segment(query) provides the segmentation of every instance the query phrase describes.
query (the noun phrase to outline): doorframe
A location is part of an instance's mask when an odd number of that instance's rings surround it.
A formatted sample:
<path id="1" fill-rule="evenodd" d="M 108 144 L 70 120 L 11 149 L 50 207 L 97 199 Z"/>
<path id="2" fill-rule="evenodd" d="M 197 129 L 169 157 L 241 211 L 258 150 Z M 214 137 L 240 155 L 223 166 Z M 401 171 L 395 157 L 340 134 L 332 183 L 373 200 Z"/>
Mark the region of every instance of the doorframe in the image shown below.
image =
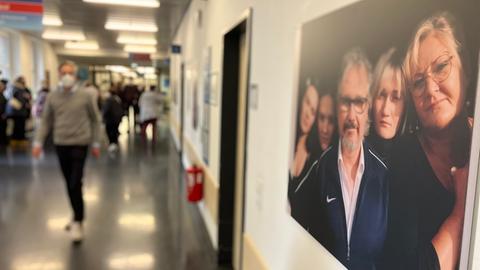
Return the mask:
<path id="1" fill-rule="evenodd" d="M 184 122 L 185 106 L 184 102 L 185 86 L 185 62 L 182 60 L 180 64 L 180 90 L 178 94 L 180 95 L 180 123 L 179 146 L 179 150 L 180 164 L 182 164 L 184 149 Z"/>
<path id="2" fill-rule="evenodd" d="M 219 265 L 225 265 L 232 266 L 234 249 L 235 202 L 236 152 L 236 145 L 238 130 L 238 104 L 239 100 L 238 95 L 239 91 L 238 86 L 238 78 L 239 74 L 238 61 L 239 52 L 238 47 L 235 52 L 237 57 L 236 65 L 230 65 L 226 64 L 226 57 L 230 57 L 232 52 L 225 50 L 226 37 L 231 34 L 237 34 L 238 37 L 243 31 L 245 34 L 246 63 L 245 116 L 245 129 L 243 133 L 245 145 L 244 147 L 243 168 L 241 211 L 240 246 L 240 269 L 242 269 L 243 257 L 243 234 L 245 230 L 245 210 L 246 176 L 248 149 L 248 136 L 249 110 L 249 96 L 251 61 L 252 18 L 253 14 L 253 8 L 248 8 L 232 25 L 223 32 L 222 81 L 221 119 L 220 138 L 220 164 L 219 207 L 218 218 L 219 222 L 218 235 L 218 254 L 217 261 Z M 236 104 L 232 110 L 236 113 L 234 124 L 235 132 L 233 150 L 233 159 L 229 165 L 233 165 L 233 168 L 227 168 L 221 164 L 227 147 L 224 146 L 225 118 L 224 109 L 225 96 L 226 92 L 225 89 L 235 89 L 236 98 L 235 99 Z M 226 200 L 228 200 L 231 219 L 229 224 L 222 224 L 222 206 Z M 232 80 L 225 80 L 226 75 L 235 74 L 236 79 Z M 233 185 L 227 190 L 222 190 L 226 183 Z M 227 249 L 225 250 L 224 244 L 226 244 Z M 228 176 L 229 172 L 232 176 Z M 221 194 L 226 192 L 229 194 Z M 223 228 L 228 225 L 228 228 Z"/>

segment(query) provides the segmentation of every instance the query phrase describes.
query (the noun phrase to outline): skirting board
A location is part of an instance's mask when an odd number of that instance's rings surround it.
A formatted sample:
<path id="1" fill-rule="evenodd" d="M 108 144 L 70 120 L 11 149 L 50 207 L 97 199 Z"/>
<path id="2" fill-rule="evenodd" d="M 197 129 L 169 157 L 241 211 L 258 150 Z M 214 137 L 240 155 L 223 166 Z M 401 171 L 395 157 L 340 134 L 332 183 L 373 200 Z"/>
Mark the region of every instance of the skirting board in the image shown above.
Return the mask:
<path id="1" fill-rule="evenodd" d="M 243 253 L 243 269 L 252 270 L 266 270 L 270 269 L 259 251 L 256 246 L 252 238 L 246 233 L 245 233 L 243 237 L 244 238 Z"/>
<path id="2" fill-rule="evenodd" d="M 212 245 L 216 248 L 218 245 L 218 224 L 219 190 L 219 186 L 214 180 L 212 175 L 195 150 L 188 138 L 185 138 L 184 142 L 185 144 L 185 154 L 184 158 L 188 159 L 188 161 L 183 163 L 189 165 L 194 163 L 201 167 L 204 172 L 204 197 L 202 201 L 202 207 L 200 207 L 201 212 L 206 224 L 212 241 Z"/>

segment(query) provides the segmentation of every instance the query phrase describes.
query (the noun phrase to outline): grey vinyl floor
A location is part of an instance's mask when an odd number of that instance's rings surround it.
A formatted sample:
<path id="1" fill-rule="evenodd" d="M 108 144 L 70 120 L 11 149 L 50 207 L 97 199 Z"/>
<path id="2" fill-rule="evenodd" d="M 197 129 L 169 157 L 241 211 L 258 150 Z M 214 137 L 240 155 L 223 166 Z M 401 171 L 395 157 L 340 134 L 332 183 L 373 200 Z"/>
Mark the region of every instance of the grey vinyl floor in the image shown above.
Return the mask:
<path id="1" fill-rule="evenodd" d="M 28 150 L 13 150 L 8 148 L 0 150 L 0 269 L 50 270 L 73 269 L 183 269 L 202 270 L 217 269 L 215 255 L 197 207 L 186 202 L 184 192 L 184 183 L 177 154 L 167 124 L 162 120 L 159 127 L 158 141 L 155 147 L 145 146 L 136 135 L 130 135 L 124 131 L 120 138 L 120 152 L 114 157 L 104 151 L 99 159 L 89 157 L 85 168 L 84 187 L 84 197 L 86 205 L 85 238 L 81 245 L 73 246 L 64 227 L 71 217 L 71 211 L 57 160 L 52 147 L 46 147 L 44 158 L 38 161 L 31 158 Z"/>

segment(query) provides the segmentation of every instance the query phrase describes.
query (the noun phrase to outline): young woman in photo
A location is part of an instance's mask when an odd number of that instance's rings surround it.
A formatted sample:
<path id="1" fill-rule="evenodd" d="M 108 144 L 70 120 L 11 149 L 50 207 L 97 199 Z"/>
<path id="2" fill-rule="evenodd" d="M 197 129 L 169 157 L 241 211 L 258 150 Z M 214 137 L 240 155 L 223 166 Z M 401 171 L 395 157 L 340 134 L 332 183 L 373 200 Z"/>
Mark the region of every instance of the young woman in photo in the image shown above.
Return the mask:
<path id="1" fill-rule="evenodd" d="M 319 101 L 319 95 L 315 86 L 309 83 L 301 99 L 297 122 L 297 132 L 294 156 L 289 175 L 288 193 L 288 197 L 290 205 L 291 214 L 298 222 L 302 217 L 303 209 L 295 194 L 297 190 L 300 186 L 303 178 L 308 175 L 309 171 L 317 157 L 312 155 L 313 147 L 313 142 L 318 143 L 317 139 L 313 138 L 312 133 L 317 114 Z"/>
<path id="2" fill-rule="evenodd" d="M 317 119 L 317 129 L 319 141 L 320 150 L 320 154 L 324 152 L 332 143 L 334 139 L 335 127 L 335 106 L 334 99 L 330 93 L 326 92 L 322 92 L 320 95 L 318 110 Z"/>
<path id="3" fill-rule="evenodd" d="M 391 48 L 380 57 L 374 71 L 371 91 L 373 99 L 372 106 L 372 115 L 373 129 L 371 129 L 368 139 L 374 149 L 381 157 L 385 161 L 389 164 L 391 153 L 391 149 L 394 142 L 403 131 L 405 127 L 405 97 L 406 93 L 405 86 L 404 77 L 402 69 L 402 61 L 398 52 L 395 48 Z"/>

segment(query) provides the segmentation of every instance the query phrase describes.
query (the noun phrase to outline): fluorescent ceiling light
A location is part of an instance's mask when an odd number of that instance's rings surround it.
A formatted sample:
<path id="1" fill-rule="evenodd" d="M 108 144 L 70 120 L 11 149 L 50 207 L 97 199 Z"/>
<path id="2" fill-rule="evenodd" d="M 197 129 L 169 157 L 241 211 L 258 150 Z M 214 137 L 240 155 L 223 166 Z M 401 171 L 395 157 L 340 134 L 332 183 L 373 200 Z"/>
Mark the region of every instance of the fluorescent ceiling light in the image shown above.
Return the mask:
<path id="1" fill-rule="evenodd" d="M 142 74 L 155 74 L 155 68 L 153 67 L 139 67 L 135 70 L 138 70 L 136 71 Z"/>
<path id="2" fill-rule="evenodd" d="M 113 72 L 116 72 L 121 73 L 128 72 L 131 70 L 127 67 L 118 65 L 108 65 L 105 67 L 108 71 L 109 70 Z"/>
<path id="3" fill-rule="evenodd" d="M 95 41 L 76 41 L 78 42 L 72 41 L 67 41 L 65 44 L 65 48 L 70 49 L 90 50 L 98 50 L 99 48 L 99 46 L 97 42 Z"/>
<path id="4" fill-rule="evenodd" d="M 105 28 L 109 30 L 123 30 L 127 31 L 144 32 L 155 32 L 159 31 L 155 23 L 141 20 L 125 19 L 110 19 L 105 23 Z"/>
<path id="5" fill-rule="evenodd" d="M 128 52 L 139 53 L 154 53 L 156 52 L 156 48 L 155 46 L 139 45 L 127 45 L 124 47 L 124 51 Z"/>
<path id="6" fill-rule="evenodd" d="M 131 35 L 125 34 L 120 34 L 118 38 L 117 37 L 117 42 L 123 44 L 130 44 L 149 45 L 156 45 L 157 41 L 153 35 L 151 36 L 138 35 L 130 34 Z"/>
<path id="7" fill-rule="evenodd" d="M 48 29 L 43 32 L 42 36 L 44 39 L 59 40 L 84 40 L 86 39 L 84 34 L 83 31 L 79 30 L 75 30 L 57 29 Z"/>
<path id="8" fill-rule="evenodd" d="M 44 13 L 42 20 L 42 24 L 44 25 L 51 26 L 62 26 L 63 24 L 63 23 L 59 16 L 54 14 Z"/>
<path id="9" fill-rule="evenodd" d="M 155 74 L 145 74 L 145 78 L 148 79 L 156 79 L 157 77 L 157 75 Z"/>
<path id="10" fill-rule="evenodd" d="M 157 8 L 160 6 L 160 2 L 156 0 L 83 0 L 84 2 L 91 3 L 103 4 L 114 5 L 122 5 L 129 6 L 144 7 Z"/>

